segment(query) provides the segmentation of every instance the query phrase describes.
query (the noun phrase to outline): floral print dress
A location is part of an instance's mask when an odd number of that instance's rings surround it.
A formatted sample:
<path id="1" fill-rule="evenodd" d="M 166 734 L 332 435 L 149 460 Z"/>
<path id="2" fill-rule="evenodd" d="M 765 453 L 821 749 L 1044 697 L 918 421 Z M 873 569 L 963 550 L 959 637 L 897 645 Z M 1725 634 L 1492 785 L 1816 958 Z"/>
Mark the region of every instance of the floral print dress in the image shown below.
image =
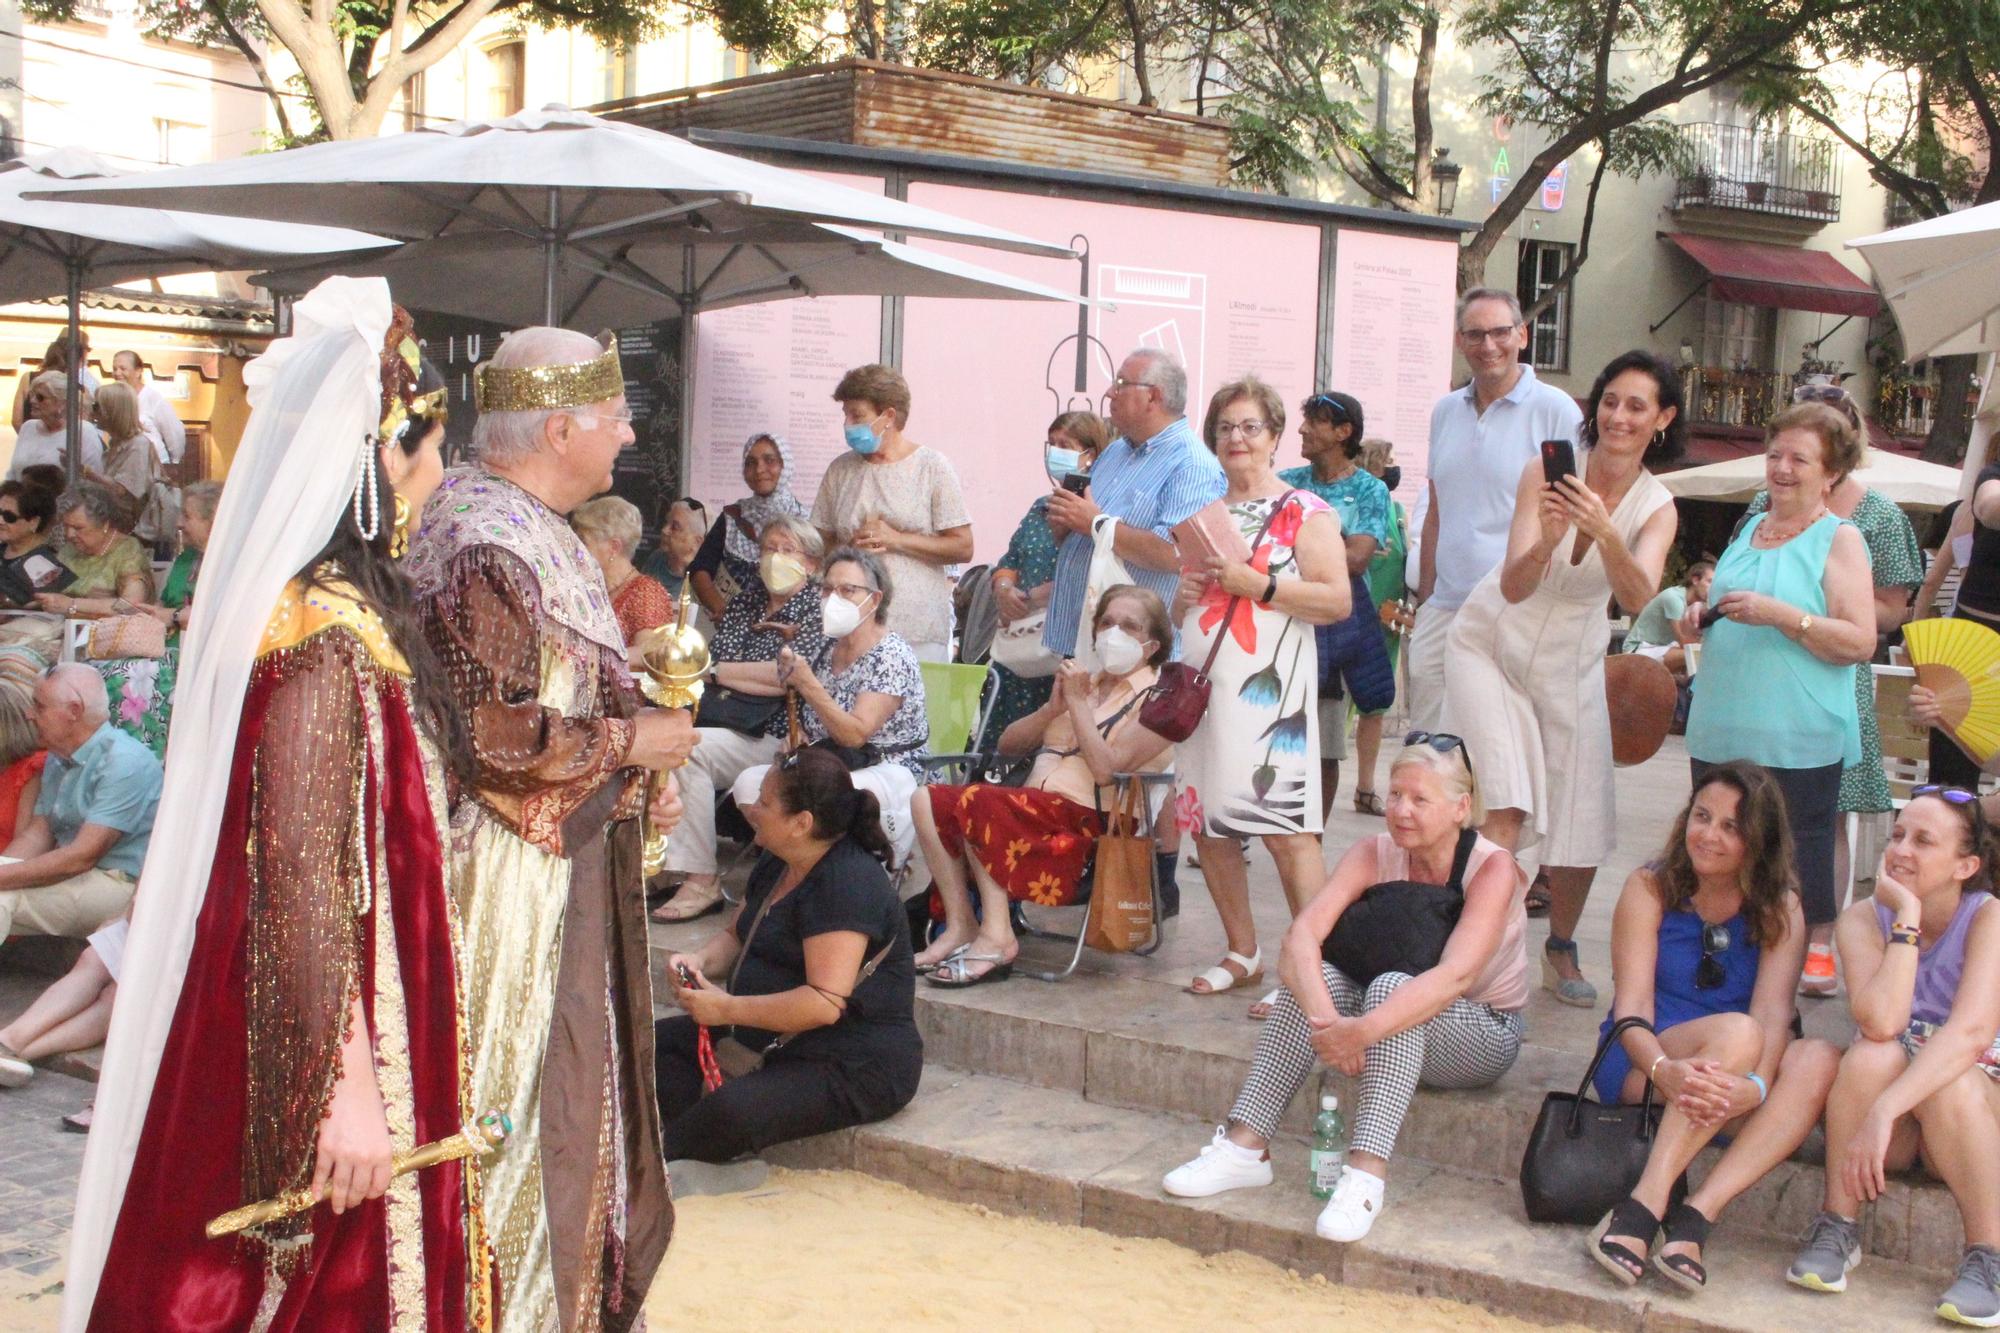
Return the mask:
<path id="1" fill-rule="evenodd" d="M 1235 601 L 1214 584 L 1205 597 L 1188 610 L 1180 628 L 1183 660 L 1199 668 L 1220 636 L 1223 643 L 1210 670 L 1211 690 L 1208 706 L 1195 732 L 1176 750 L 1176 821 L 1182 831 L 1216 837 L 1319 833 L 1323 828 L 1317 725 L 1318 665 L 1313 627 L 1247 598 Z M 1317 512 L 1336 516 L 1326 502 L 1306 490 L 1227 505 L 1247 544 L 1255 541 L 1274 505 L 1284 502 L 1249 561 L 1254 571 L 1274 573 L 1281 582 L 1299 578 L 1293 546 L 1306 519 Z"/>

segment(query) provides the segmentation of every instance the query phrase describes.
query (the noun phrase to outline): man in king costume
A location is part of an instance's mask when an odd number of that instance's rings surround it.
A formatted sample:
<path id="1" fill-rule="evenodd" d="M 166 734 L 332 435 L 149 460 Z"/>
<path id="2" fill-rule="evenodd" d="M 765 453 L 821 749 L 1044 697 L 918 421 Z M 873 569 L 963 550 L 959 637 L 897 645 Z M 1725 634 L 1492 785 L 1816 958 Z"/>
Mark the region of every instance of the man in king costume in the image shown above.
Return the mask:
<path id="1" fill-rule="evenodd" d="M 470 733 L 475 779 L 455 800 L 450 858 L 464 946 L 465 1021 L 471 1046 L 470 1103 L 510 1115 L 514 1132 L 481 1170 L 481 1202 L 497 1268 L 499 1328 L 505 1333 L 633 1328 L 670 1236 L 672 1213 L 653 1091 L 651 1002 L 641 846 L 646 771 L 678 767 L 695 743 L 688 714 L 641 707 L 602 573 L 565 520 L 575 505 L 610 488 L 613 460 L 632 439 L 617 353 L 574 331 L 534 327 L 510 335 L 477 375 L 476 465 L 449 472 L 427 510 L 409 562 L 424 625 Z M 655 817 L 676 817 L 679 801 L 666 779 Z"/>

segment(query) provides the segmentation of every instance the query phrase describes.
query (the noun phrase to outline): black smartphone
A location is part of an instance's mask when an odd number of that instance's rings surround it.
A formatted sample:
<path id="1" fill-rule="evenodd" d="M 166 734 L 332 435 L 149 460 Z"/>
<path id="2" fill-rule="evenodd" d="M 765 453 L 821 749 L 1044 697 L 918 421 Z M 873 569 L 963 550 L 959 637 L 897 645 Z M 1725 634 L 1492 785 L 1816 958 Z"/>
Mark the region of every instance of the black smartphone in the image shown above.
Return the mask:
<path id="1" fill-rule="evenodd" d="M 1069 473 L 1063 477 L 1060 484 L 1063 489 L 1080 497 L 1084 495 L 1089 483 L 1089 476 L 1085 473 Z"/>
<path id="2" fill-rule="evenodd" d="M 1724 617 L 1720 606 L 1711 604 L 1705 608 L 1698 620 L 1698 627 L 1704 631 Z"/>
<path id="3" fill-rule="evenodd" d="M 1573 443 L 1563 439 L 1543 440 L 1540 445 L 1541 456 L 1546 484 L 1555 485 L 1565 476 L 1575 476 L 1577 471 Z"/>
<path id="4" fill-rule="evenodd" d="M 675 964 L 676 973 L 682 988 L 698 988 L 698 983 L 693 971 L 684 963 Z"/>

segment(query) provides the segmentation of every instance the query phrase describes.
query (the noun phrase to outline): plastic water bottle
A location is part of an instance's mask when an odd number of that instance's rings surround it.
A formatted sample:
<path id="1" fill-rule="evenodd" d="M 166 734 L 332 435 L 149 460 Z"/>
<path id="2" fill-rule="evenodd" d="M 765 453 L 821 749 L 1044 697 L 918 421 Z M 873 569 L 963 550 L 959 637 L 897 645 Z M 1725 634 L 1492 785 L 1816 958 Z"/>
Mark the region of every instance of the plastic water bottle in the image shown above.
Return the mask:
<path id="1" fill-rule="evenodd" d="M 1314 1197 L 1323 1200 L 1330 1198 L 1343 1170 L 1348 1143 L 1347 1127 L 1335 1094 L 1323 1093 L 1320 1100 L 1321 1109 L 1314 1121 L 1312 1145 L 1310 1154 L 1311 1190 Z"/>

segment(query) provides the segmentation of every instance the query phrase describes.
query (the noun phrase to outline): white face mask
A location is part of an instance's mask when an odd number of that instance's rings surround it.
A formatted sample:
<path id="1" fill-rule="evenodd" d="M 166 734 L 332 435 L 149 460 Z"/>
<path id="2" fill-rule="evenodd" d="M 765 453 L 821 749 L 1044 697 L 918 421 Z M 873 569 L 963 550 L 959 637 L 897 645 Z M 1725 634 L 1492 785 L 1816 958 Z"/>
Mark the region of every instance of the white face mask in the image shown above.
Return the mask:
<path id="1" fill-rule="evenodd" d="M 1095 642 L 1098 655 L 1105 671 L 1111 675 L 1123 676 L 1137 669 L 1143 662 L 1146 654 L 1145 645 L 1120 626 L 1112 625 L 1098 632 Z"/>
<path id="2" fill-rule="evenodd" d="M 761 579 L 768 591 L 777 596 L 786 596 L 802 585 L 810 575 L 799 558 L 787 552 L 768 552 L 761 556 L 759 567 Z"/>
<path id="3" fill-rule="evenodd" d="M 860 626 L 863 620 L 863 613 L 856 605 L 838 594 L 831 594 L 825 598 L 823 606 L 822 629 L 825 637 L 832 639 L 843 639 Z"/>

